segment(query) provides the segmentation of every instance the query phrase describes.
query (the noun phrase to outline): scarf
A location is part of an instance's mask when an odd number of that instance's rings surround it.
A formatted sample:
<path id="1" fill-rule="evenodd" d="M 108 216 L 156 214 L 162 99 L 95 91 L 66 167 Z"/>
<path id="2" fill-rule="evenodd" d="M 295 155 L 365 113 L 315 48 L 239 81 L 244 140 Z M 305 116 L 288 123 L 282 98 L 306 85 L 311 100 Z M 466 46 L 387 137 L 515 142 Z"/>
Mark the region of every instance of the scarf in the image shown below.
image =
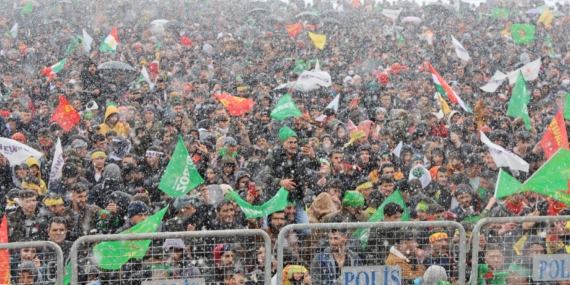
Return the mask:
<path id="1" fill-rule="evenodd" d="M 507 201 L 505 204 L 505 205 L 512 214 L 518 215 L 523 209 L 523 203 L 515 204 L 511 201 Z"/>

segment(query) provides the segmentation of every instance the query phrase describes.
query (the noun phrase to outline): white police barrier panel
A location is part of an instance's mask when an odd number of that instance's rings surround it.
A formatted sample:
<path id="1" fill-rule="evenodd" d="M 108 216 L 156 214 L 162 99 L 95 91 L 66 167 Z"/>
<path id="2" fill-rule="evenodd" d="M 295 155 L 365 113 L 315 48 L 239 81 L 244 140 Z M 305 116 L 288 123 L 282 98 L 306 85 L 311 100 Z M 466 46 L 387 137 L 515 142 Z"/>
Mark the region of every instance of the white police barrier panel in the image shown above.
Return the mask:
<path id="1" fill-rule="evenodd" d="M 442 257 L 450 262 L 448 273 L 450 280 L 459 285 L 464 285 L 466 281 L 466 256 L 468 248 L 466 244 L 466 233 L 461 224 L 451 221 L 408 221 L 406 222 L 343 223 L 329 223 L 295 224 L 285 226 L 279 233 L 276 244 L 277 252 L 277 265 L 276 280 L 283 280 L 284 269 L 286 265 L 304 265 L 309 272 L 314 285 L 326 270 L 322 265 L 328 251 L 330 243 L 330 235 L 340 232 L 349 236 L 343 246 L 358 262 L 357 264 L 346 264 L 347 268 L 351 266 L 359 269 L 345 269 L 349 271 L 341 271 L 341 276 L 344 280 L 337 284 L 356 285 L 392 285 L 408 283 L 412 281 L 390 271 L 387 275 L 382 270 L 393 268 L 386 265 L 390 247 L 396 245 L 402 232 L 409 231 L 413 232 L 419 248 L 423 251 L 427 251 L 434 247 L 430 240 L 433 234 Z M 302 245 L 297 248 L 289 240 L 294 240 L 297 234 L 307 234 L 306 230 L 310 230 L 309 236 L 305 236 Z M 367 234 L 357 235 L 357 229 L 366 229 Z"/>
<path id="2" fill-rule="evenodd" d="M 472 234 L 468 241 L 472 250 L 468 255 L 471 260 L 471 269 L 466 270 L 471 273 L 470 284 L 474 285 L 487 284 L 535 284 L 536 282 L 570 280 L 570 254 L 547 254 L 551 252 L 564 252 L 566 244 L 564 240 L 567 222 L 570 221 L 570 216 L 524 216 L 520 217 L 486 218 L 480 220 L 474 225 L 464 225 L 467 232 L 473 227 Z M 546 233 L 547 239 L 541 234 Z"/>
<path id="3" fill-rule="evenodd" d="M 192 278 L 194 279 L 189 279 L 169 280 L 164 280 L 144 281 L 140 284 L 142 285 L 206 285 L 205 279 L 203 278 Z"/>
<path id="4" fill-rule="evenodd" d="M 533 262 L 533 268 L 532 272 L 533 280 L 537 282 L 544 281 L 549 281 L 570 280 L 570 254 L 548 254 L 546 255 L 538 255 L 534 257 Z"/>
<path id="5" fill-rule="evenodd" d="M 401 285 L 401 270 L 400 266 L 361 266 L 359 267 L 343 267 L 341 272 L 343 280 L 341 284 L 348 285 Z"/>

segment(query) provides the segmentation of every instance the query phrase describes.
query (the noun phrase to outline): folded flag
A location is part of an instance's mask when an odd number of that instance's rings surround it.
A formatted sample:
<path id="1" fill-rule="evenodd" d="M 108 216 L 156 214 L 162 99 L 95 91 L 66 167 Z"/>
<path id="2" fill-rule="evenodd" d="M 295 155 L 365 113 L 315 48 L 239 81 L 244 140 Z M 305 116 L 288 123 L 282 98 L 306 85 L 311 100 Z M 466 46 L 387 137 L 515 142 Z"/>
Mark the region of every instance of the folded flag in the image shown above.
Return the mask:
<path id="1" fill-rule="evenodd" d="M 562 108 L 560 108 L 549 125 L 540 143 L 543 150 L 547 159 L 548 159 L 558 151 L 558 149 L 563 148 L 570 150 L 568 146 L 568 139 L 563 114 Z"/>
<path id="2" fill-rule="evenodd" d="M 222 93 L 223 94 L 213 94 L 228 111 L 231 116 L 240 116 L 250 111 L 256 103 L 253 100 Z"/>
<path id="3" fill-rule="evenodd" d="M 262 217 L 267 216 L 277 211 L 280 211 L 286 208 L 288 204 L 288 196 L 289 192 L 284 188 L 280 188 L 280 189 L 275 196 L 261 206 L 255 206 L 250 204 L 246 201 L 242 199 L 238 193 L 230 190 L 227 195 L 228 198 L 235 200 L 240 207 L 246 218 L 250 219 Z"/>
<path id="4" fill-rule="evenodd" d="M 527 106 L 530 101 L 530 92 L 523 77 L 522 72 L 519 72 L 518 77 L 513 89 L 511 97 L 508 104 L 507 115 L 510 116 L 523 119 L 527 130 L 530 130 L 531 124 Z"/>
<path id="5" fill-rule="evenodd" d="M 529 164 L 521 158 L 515 154 L 504 148 L 494 143 L 489 140 L 485 133 L 481 132 L 480 135 L 480 139 L 489 149 L 491 155 L 495 163 L 499 167 L 508 167 L 513 170 L 516 170 L 525 172 L 529 172 Z"/>
<path id="6" fill-rule="evenodd" d="M 59 103 L 49 122 L 55 122 L 62 127 L 65 132 L 69 132 L 80 120 L 81 118 L 79 114 L 67 100 L 65 96 L 59 96 Z"/>
<path id="7" fill-rule="evenodd" d="M 463 109 L 469 113 L 473 113 L 472 111 L 458 95 L 453 90 L 444 80 L 437 72 L 429 62 L 426 63 L 430 70 L 435 87 L 437 92 L 444 96 L 448 97 L 452 103 L 459 104 Z"/>
<path id="8" fill-rule="evenodd" d="M 108 241 L 99 243 L 93 247 L 93 256 L 100 268 L 107 270 L 119 270 L 129 259 L 143 259 L 149 247 L 151 240 L 126 240 L 122 241 Z M 119 234 L 127 234 L 150 233 L 156 232 L 168 208 L 167 206 L 165 208 L 129 229 L 122 232 Z"/>

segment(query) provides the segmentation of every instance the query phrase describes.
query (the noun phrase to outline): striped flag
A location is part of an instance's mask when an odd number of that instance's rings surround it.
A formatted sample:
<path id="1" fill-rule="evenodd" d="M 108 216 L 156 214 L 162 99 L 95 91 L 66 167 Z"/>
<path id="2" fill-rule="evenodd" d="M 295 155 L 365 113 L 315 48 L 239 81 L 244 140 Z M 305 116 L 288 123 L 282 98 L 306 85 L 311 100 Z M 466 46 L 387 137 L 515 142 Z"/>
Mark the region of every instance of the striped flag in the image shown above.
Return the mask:
<path id="1" fill-rule="evenodd" d="M 105 38 L 104 42 L 102 42 L 100 47 L 99 50 L 102 51 L 116 51 L 117 46 L 119 42 L 118 36 L 117 33 L 117 29 L 118 28 L 114 27 L 109 35 Z"/>
<path id="2" fill-rule="evenodd" d="M 41 72 L 41 75 L 44 76 L 48 76 L 51 78 L 52 78 L 60 71 L 65 67 L 67 58 L 64 58 L 64 59 L 57 63 L 49 67 L 44 68 Z"/>
<path id="3" fill-rule="evenodd" d="M 435 87 L 437 92 L 449 98 L 452 103 L 459 104 L 463 109 L 469 113 L 473 113 L 472 111 L 466 104 L 453 90 L 443 79 L 432 66 L 428 61 L 426 63 L 430 70 Z"/>

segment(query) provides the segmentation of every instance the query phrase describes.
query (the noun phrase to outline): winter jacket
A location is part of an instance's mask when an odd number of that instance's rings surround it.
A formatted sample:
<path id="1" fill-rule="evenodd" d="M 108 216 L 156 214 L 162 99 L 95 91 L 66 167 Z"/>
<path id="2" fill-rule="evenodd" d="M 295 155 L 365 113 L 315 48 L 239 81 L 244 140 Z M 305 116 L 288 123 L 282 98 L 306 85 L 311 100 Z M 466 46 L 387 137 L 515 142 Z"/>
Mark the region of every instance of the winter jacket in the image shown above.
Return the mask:
<path id="1" fill-rule="evenodd" d="M 401 272 L 402 284 L 407 285 L 414 284 L 414 279 L 422 277 L 426 270 L 426 268 L 423 264 L 419 264 L 415 259 L 410 260 L 406 257 L 394 246 L 390 248 L 390 253 L 386 261 L 385 265 L 395 265 L 400 266 Z"/>
<path id="2" fill-rule="evenodd" d="M 115 164 L 111 163 L 111 164 L 106 165 L 101 175 L 100 182 L 93 187 L 92 196 L 93 194 L 94 203 L 101 208 L 105 208 L 107 206 L 108 198 L 112 192 L 117 191 L 123 191 L 123 181 L 121 175 L 121 171 L 119 167 Z"/>
<path id="3" fill-rule="evenodd" d="M 66 206 L 68 206 L 70 203 L 68 192 L 69 190 L 67 184 L 66 186 L 62 179 L 63 178 L 59 178 L 54 180 L 48 185 L 48 188 L 49 192 L 53 192 L 58 194 L 62 196 L 64 200 Z M 90 191 L 93 189 L 93 185 L 87 181 L 87 180 L 82 177 L 78 177 L 76 182 L 82 183 L 86 186 L 89 191 L 88 198 L 88 204 L 90 204 L 94 202 L 94 195 L 93 191 Z"/>
<path id="4" fill-rule="evenodd" d="M 7 215 L 7 221 L 10 226 L 8 232 L 9 242 L 17 242 L 26 237 L 36 240 L 38 239 L 38 232 L 40 225 L 40 207 L 36 207 L 36 211 L 34 216 L 27 224 L 26 221 L 27 219 L 21 207 L 19 207 L 14 211 Z"/>
<path id="5" fill-rule="evenodd" d="M 275 187 L 270 187 L 275 193 L 270 193 L 269 197 L 273 197 L 276 194 L 280 180 L 292 178 L 296 184 L 296 187 L 294 191 L 290 191 L 288 198 L 291 201 L 295 201 L 303 203 L 304 195 L 305 177 L 306 169 L 318 170 L 320 167 L 320 163 L 316 156 L 312 160 L 307 156 L 301 155 L 300 151 L 290 156 L 280 147 L 274 151 L 273 160 L 267 163 L 271 166 L 269 174 L 273 181 Z"/>
<path id="6" fill-rule="evenodd" d="M 112 130 L 116 131 L 117 132 L 117 136 L 120 136 L 129 137 L 130 130 L 130 126 L 128 124 L 124 124 L 118 121 L 117 121 L 113 127 L 107 125 L 107 120 L 110 115 L 119 113 L 117 107 L 113 106 L 110 106 L 106 109 L 104 121 L 105 122 L 100 125 L 100 133 L 104 135 L 105 135 L 107 131 Z"/>
<path id="7" fill-rule="evenodd" d="M 73 241 L 80 237 L 87 235 L 94 234 L 93 230 L 97 230 L 97 225 L 99 221 L 99 212 L 101 208 L 95 205 L 90 205 L 88 204 L 77 213 L 77 221 L 75 221 L 75 214 L 71 206 L 67 207 L 64 212 L 64 215 L 69 216 L 73 219 L 72 227 L 68 227 L 68 232 L 70 233 L 69 240 Z"/>
<path id="8" fill-rule="evenodd" d="M 310 270 L 311 275 L 313 284 L 318 285 L 323 285 L 344 284 L 342 275 L 337 279 L 337 269 L 335 265 L 335 260 L 330 247 L 329 247 L 314 257 L 311 263 Z M 355 253 L 345 248 L 346 254 L 345 261 L 343 267 L 347 267 L 362 266 L 362 261 L 359 256 Z"/>
<path id="9" fill-rule="evenodd" d="M 39 163 L 38 160 L 33 157 L 29 157 L 26 161 L 26 163 L 30 168 L 35 165 L 38 169 L 38 172 L 36 177 L 39 179 L 40 183 L 40 190 L 39 194 L 46 194 L 47 192 L 47 187 L 45 182 L 42 178 L 41 173 L 41 168 Z"/>

